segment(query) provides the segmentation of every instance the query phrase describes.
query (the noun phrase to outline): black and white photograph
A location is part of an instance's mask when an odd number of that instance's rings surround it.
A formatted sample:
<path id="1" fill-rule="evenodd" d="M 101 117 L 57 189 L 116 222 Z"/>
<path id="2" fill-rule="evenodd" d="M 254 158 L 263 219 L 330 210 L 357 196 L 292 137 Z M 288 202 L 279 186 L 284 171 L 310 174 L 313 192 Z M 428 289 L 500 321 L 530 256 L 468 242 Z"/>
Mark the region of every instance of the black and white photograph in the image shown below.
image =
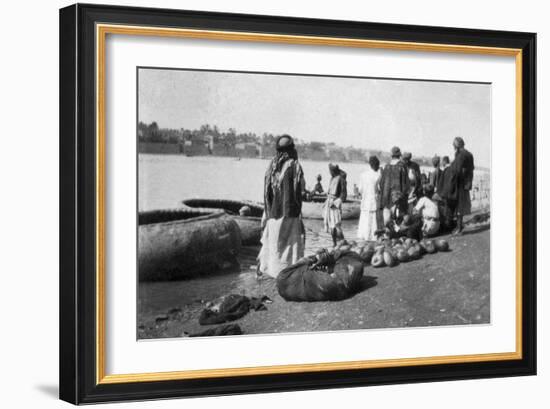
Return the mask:
<path id="1" fill-rule="evenodd" d="M 138 254 L 137 339 L 330 331 L 489 324 L 491 320 L 490 299 L 491 83 L 481 83 L 382 78 L 347 77 L 255 72 L 235 72 L 149 67 L 137 67 Z"/>

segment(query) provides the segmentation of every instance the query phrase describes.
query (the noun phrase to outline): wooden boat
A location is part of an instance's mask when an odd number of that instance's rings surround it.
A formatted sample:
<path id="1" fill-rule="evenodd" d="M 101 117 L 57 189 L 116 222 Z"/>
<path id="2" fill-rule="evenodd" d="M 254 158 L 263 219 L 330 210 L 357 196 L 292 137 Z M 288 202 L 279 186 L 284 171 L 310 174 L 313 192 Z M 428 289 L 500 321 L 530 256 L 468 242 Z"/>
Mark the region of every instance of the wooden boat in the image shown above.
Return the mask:
<path id="1" fill-rule="evenodd" d="M 223 211 L 233 219 L 237 224 L 241 231 L 242 244 L 247 245 L 259 244 L 262 234 L 261 223 L 261 219 L 263 212 L 263 206 L 255 202 L 249 201 L 206 199 L 195 198 L 182 201 L 184 206 L 198 210 L 207 211 L 214 209 L 219 211 Z M 250 210 L 249 215 L 245 216 L 240 215 L 240 211 L 244 206 L 248 206 Z"/>
<path id="2" fill-rule="evenodd" d="M 138 243 L 138 265 L 140 281 L 178 280 L 211 273 L 217 271 L 238 266 L 236 257 L 241 247 L 241 232 L 236 222 L 221 211 L 209 210 L 171 209 L 143 212 L 139 212 Z"/>
<path id="3" fill-rule="evenodd" d="M 324 204 L 326 200 L 326 195 L 314 195 L 302 202 L 302 217 L 308 219 L 323 219 L 324 209 Z M 349 220 L 358 219 L 360 215 L 360 207 L 361 203 L 360 200 L 350 199 L 344 202 L 342 206 L 342 220 Z"/>

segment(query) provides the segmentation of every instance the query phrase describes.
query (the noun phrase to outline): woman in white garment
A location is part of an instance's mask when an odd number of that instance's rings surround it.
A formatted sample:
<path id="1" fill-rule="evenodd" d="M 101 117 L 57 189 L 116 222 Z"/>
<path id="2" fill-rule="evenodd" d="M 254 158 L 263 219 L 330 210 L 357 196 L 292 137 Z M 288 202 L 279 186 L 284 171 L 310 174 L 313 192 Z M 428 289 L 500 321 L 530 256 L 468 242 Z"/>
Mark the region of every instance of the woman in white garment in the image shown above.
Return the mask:
<path id="1" fill-rule="evenodd" d="M 266 274 L 274 278 L 285 268 L 295 263 L 304 256 L 305 238 L 305 232 L 301 217 L 302 195 L 305 190 L 304 176 L 292 138 L 288 135 L 283 135 L 276 141 L 276 154 L 270 163 L 266 172 L 264 188 L 264 212 L 262 220 L 263 233 L 261 239 L 262 247 L 258 257 L 259 261 L 258 275 Z"/>
<path id="2" fill-rule="evenodd" d="M 378 228 L 377 223 L 378 198 L 379 192 L 380 166 L 378 158 L 375 156 L 369 156 L 369 167 L 361 174 L 359 184 L 359 190 L 362 196 L 360 217 L 357 235 L 359 239 L 372 241 L 376 239 L 375 233 Z"/>

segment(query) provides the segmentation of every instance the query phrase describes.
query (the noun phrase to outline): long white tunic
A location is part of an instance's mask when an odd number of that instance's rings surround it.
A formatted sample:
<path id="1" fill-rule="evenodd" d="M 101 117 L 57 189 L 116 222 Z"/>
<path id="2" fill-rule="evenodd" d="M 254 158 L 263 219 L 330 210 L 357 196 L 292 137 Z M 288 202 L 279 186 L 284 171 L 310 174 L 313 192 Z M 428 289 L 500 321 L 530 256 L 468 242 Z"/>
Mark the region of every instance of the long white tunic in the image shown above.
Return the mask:
<path id="1" fill-rule="evenodd" d="M 380 176 L 380 170 L 376 171 L 369 167 L 361 174 L 359 182 L 359 190 L 362 196 L 361 207 L 361 211 L 357 235 L 359 239 L 368 240 L 375 240 L 375 232 L 377 229 L 376 216 L 377 204 L 376 197 L 378 180 Z"/>

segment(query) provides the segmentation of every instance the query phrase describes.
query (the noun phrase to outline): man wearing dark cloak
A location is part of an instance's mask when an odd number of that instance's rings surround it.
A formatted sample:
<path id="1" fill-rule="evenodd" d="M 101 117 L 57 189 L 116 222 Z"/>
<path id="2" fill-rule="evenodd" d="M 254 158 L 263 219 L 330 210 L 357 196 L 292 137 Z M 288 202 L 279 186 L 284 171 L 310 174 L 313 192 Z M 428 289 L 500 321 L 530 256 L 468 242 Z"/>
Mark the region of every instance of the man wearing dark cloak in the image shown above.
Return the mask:
<path id="1" fill-rule="evenodd" d="M 380 180 L 380 205 L 383 209 L 384 226 L 397 215 L 395 213 L 404 214 L 407 212 L 407 201 L 410 187 L 406 166 L 400 161 L 401 153 L 400 148 L 395 146 L 391 150 L 391 160 L 384 168 Z"/>
<path id="2" fill-rule="evenodd" d="M 456 137 L 453 142 L 453 146 L 455 150 L 455 157 L 451 165 L 452 182 L 450 187 L 449 196 L 451 199 L 456 201 L 455 215 L 457 224 L 453 234 L 461 234 L 463 230 L 463 216 L 471 213 L 471 204 L 470 191 L 472 187 L 474 167 L 474 157 L 469 151 L 464 148 L 465 144 L 461 137 Z"/>

